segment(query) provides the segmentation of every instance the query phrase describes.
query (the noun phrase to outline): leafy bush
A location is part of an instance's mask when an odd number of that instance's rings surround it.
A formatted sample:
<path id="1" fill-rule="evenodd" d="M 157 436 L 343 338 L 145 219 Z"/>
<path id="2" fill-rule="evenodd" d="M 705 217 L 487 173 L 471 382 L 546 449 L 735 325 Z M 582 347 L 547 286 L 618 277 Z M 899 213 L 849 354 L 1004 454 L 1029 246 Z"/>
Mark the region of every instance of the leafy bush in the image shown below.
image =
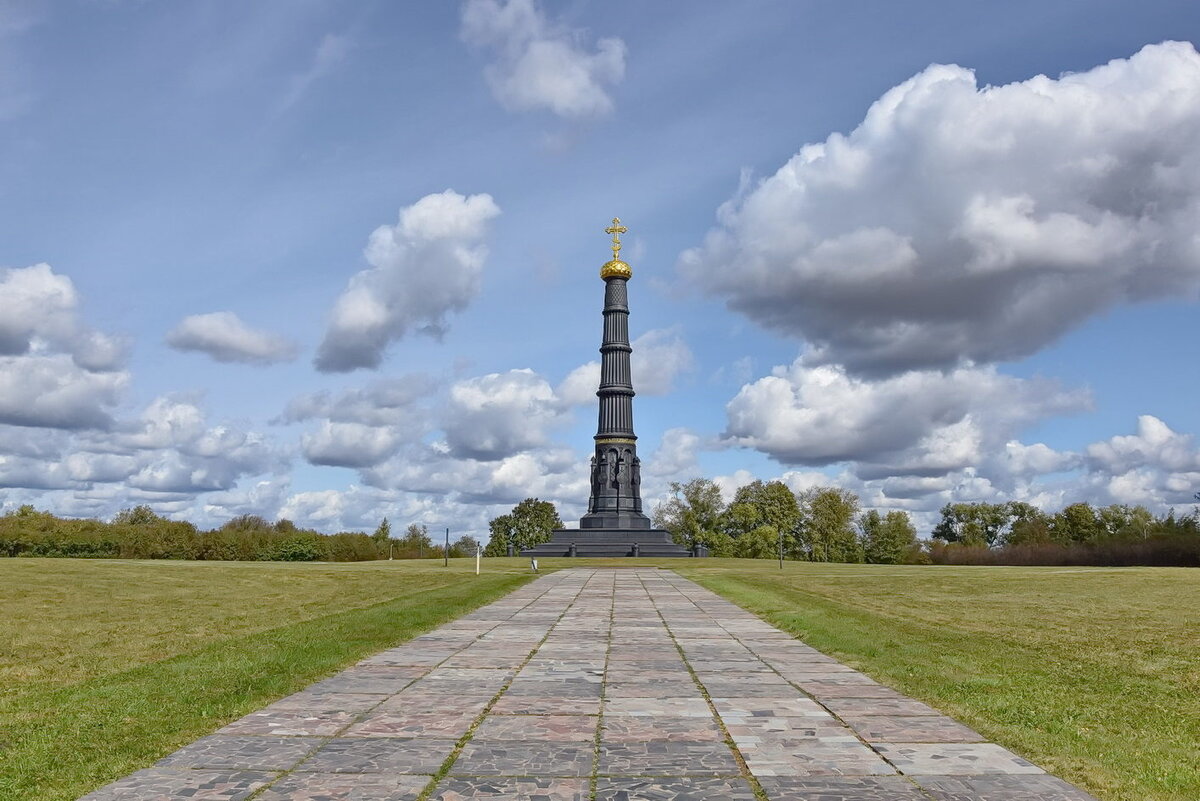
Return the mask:
<path id="1" fill-rule="evenodd" d="M 273 524 L 258 515 L 243 515 L 214 530 L 200 532 L 192 523 L 160 517 L 147 505 L 123 510 L 111 521 L 66 519 L 26 506 L 0 517 L 0 556 L 65 557 L 263 561 L 364 561 L 382 558 L 377 543 L 364 533 L 346 532 L 330 535 L 297 528 L 291 521 L 283 520 Z"/>

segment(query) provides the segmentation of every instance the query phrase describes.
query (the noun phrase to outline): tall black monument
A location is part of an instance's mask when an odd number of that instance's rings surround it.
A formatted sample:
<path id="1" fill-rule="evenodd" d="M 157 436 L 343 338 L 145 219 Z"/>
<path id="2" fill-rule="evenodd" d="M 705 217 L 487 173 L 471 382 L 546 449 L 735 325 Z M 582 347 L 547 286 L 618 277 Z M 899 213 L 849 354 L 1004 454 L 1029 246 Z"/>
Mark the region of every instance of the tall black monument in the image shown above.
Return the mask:
<path id="1" fill-rule="evenodd" d="M 690 556 L 689 551 L 673 542 L 667 531 L 652 528 L 650 519 L 643 513 L 640 491 L 640 467 L 633 424 L 632 400 L 635 394 L 632 384 L 628 327 L 629 314 L 627 284 L 632 275 L 631 267 L 619 258 L 622 245 L 618 236 L 628 231 L 615 217 L 605 232 L 612 235 L 612 259 L 602 266 L 600 274 L 605 283 L 601 372 L 598 391 L 599 413 L 594 455 L 591 460 L 591 487 L 587 514 L 581 518 L 579 528 L 554 531 L 550 541 L 522 551 L 524 556 Z"/>

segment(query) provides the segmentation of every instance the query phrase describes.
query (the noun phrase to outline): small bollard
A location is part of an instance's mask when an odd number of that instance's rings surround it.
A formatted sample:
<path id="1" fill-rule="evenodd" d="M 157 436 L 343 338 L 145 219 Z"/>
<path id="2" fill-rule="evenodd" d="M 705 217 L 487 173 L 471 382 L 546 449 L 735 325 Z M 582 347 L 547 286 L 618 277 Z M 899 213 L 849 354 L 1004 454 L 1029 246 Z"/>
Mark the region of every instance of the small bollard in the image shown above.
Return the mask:
<path id="1" fill-rule="evenodd" d="M 532 557 L 531 556 L 530 561 L 532 572 L 538 573 L 538 563 L 536 558 Z"/>
<path id="2" fill-rule="evenodd" d="M 577 547 L 575 542 L 572 542 L 569 547 L 569 551 L 568 556 L 573 558 L 577 556 Z"/>

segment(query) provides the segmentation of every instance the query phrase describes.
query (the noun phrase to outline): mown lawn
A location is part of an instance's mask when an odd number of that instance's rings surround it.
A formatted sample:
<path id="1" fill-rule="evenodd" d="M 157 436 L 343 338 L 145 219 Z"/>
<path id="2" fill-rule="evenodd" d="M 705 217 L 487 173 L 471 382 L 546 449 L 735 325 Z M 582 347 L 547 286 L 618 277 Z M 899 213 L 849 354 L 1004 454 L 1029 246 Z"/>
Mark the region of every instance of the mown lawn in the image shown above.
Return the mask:
<path id="1" fill-rule="evenodd" d="M 427 631 L 507 593 L 531 578 L 516 562 L 485 562 L 484 575 L 474 576 L 474 560 L 428 561 L 310 564 L 33 559 L 0 559 L 0 800 L 67 801 L 152 762 L 184 744 L 362 658 Z"/>
<path id="2" fill-rule="evenodd" d="M 1200 570 L 1163 568 L 1044 568 L 830 565 L 787 562 L 782 572 L 776 563 L 713 559 L 671 565 L 680 572 L 818 648 L 966 722 L 980 732 L 1108 801 L 1195 801 L 1200 798 Z"/>

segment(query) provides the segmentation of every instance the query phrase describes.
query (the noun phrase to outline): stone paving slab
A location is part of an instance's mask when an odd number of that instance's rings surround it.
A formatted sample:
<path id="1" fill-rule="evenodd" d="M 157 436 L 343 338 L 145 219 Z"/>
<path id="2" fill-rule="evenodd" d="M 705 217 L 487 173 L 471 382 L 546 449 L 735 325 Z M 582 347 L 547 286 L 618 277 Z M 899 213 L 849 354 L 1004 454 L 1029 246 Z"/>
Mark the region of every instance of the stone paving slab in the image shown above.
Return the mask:
<path id="1" fill-rule="evenodd" d="M 621 570 L 577 569 L 548 574 L 491 604 L 242 718 L 162 759 L 158 764 L 84 796 L 87 801 L 463 801 L 467 799 L 567 801 L 748 801 L 764 797 L 776 801 L 1094 801 L 1091 797 L 953 720 L 796 640 L 690 581 L 667 571 L 637 568 Z"/>
<path id="2" fill-rule="evenodd" d="M 364 774 L 328 774 L 294 773 L 281 779 L 254 801 L 415 801 L 432 779 L 426 775 Z"/>
<path id="3" fill-rule="evenodd" d="M 917 776 L 913 779 L 937 801 L 1094 801 L 1093 797 L 1056 777 L 1046 775 L 1024 776 L 998 774 L 994 775 L 960 776 Z"/>
<path id="4" fill-rule="evenodd" d="M 474 739 L 464 747 L 460 757 L 451 768 L 451 776 L 486 776 L 491 775 L 547 777 L 584 777 L 593 775 L 595 756 L 593 743 L 563 743 L 539 741 L 486 741 Z"/>
<path id="5" fill-rule="evenodd" d="M 469 799 L 491 799 L 495 801 L 587 801 L 589 794 L 589 779 L 571 778 L 540 778 L 524 777 L 502 778 L 464 778 L 450 777 L 439 784 L 431 797 L 431 801 L 465 801 Z"/>
<path id="6" fill-rule="evenodd" d="M 297 767 L 297 771 L 321 773 L 377 773 L 400 774 L 434 774 L 453 750 L 455 741 L 450 739 L 414 738 L 410 739 L 358 738 L 336 738 L 329 741 L 311 757 Z"/>
<path id="7" fill-rule="evenodd" d="M 859 776 L 789 777 L 762 777 L 759 783 L 772 801 L 929 801 L 928 797 L 906 778 L 901 776 Z"/>
<path id="8" fill-rule="evenodd" d="M 151 768 L 138 772 L 83 797 L 82 801 L 170 801 L 183 798 L 199 801 L 242 801 L 275 778 L 277 774 L 258 771 L 224 771 Z"/>
<path id="9" fill-rule="evenodd" d="M 156 766 L 198 769 L 284 771 L 292 768 L 320 745 L 323 740 L 315 737 L 301 737 L 212 735 L 200 739 L 158 762 Z"/>
<path id="10" fill-rule="evenodd" d="M 597 781 L 596 801 L 698 801 L 710 799 L 718 799 L 732 801 L 755 801 L 754 790 L 744 778 L 718 778 L 712 779 L 683 777 L 666 779 L 660 778 L 632 779 L 602 778 Z"/>
<path id="11" fill-rule="evenodd" d="M 476 731 L 474 737 L 480 740 L 499 740 L 546 741 L 568 743 L 594 743 L 599 720 L 596 716 L 578 715 L 515 716 L 492 715 L 485 719 Z"/>
<path id="12" fill-rule="evenodd" d="M 982 743 L 986 738 L 964 725 L 946 716 L 916 716 L 912 717 L 873 715 L 869 716 L 844 716 L 843 721 L 861 738 L 872 743 Z"/>
<path id="13" fill-rule="evenodd" d="M 738 776 L 739 768 L 731 750 L 724 742 L 691 742 L 668 740 L 652 740 L 647 742 L 602 744 L 599 754 L 598 776 L 656 776 L 677 777 L 700 776 Z"/>

